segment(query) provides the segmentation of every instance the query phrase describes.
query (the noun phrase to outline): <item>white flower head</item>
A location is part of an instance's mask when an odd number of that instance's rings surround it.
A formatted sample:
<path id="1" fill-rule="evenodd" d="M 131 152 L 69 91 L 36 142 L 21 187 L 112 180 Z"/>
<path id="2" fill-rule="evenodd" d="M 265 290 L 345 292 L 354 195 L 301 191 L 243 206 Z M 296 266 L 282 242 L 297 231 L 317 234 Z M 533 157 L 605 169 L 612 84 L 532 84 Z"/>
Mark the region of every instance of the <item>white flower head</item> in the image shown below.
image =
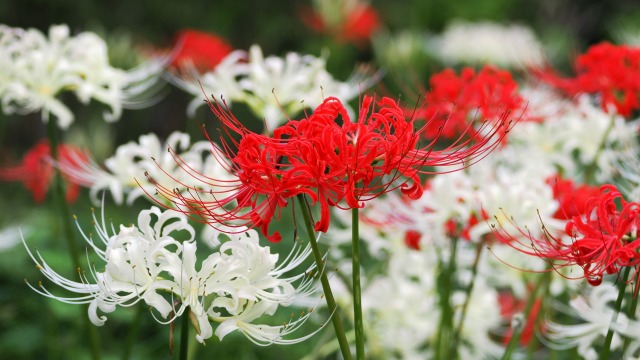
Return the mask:
<path id="1" fill-rule="evenodd" d="M 200 262 L 198 259 L 195 232 L 184 214 L 174 211 L 164 211 L 154 207 L 139 214 L 137 225 L 121 226 L 117 230 L 94 217 L 95 229 L 100 242 L 82 232 L 85 240 L 104 263 L 102 271 L 92 264 L 89 274 L 80 273 L 80 281 L 69 280 L 54 271 L 38 253 L 33 254 L 25 244 L 29 254 L 43 275 L 52 282 L 77 295 L 69 297 L 56 296 L 43 286 L 29 286 L 40 294 L 69 304 L 89 304 L 89 318 L 97 326 L 105 324 L 106 317 L 97 312 L 110 313 L 120 306 L 131 306 L 143 300 L 154 312 L 154 316 L 159 323 L 167 324 L 182 316 L 190 316 L 197 333 L 196 338 L 201 342 L 214 335 L 214 324 L 219 323 L 215 333 L 221 340 L 231 331 L 238 330 L 260 346 L 274 343 L 289 344 L 305 340 L 316 332 L 294 339 L 283 338 L 301 327 L 310 314 L 302 314 L 279 326 L 254 323 L 263 315 L 273 315 L 278 307 L 291 305 L 295 297 L 313 294 L 315 281 L 309 274 L 313 267 L 292 275 L 310 255 L 310 248 L 297 242 L 285 260 L 278 265 L 279 256 L 271 253 L 269 247 L 259 246 L 257 231 L 251 230 L 231 238 Z"/>
<path id="2" fill-rule="evenodd" d="M 126 197 L 127 204 L 132 204 L 138 197 L 156 193 L 157 182 L 170 189 L 189 187 L 193 189 L 194 175 L 198 174 L 198 179 L 216 179 L 218 184 L 222 184 L 226 181 L 235 178 L 212 152 L 212 144 L 208 141 L 201 141 L 191 144 L 190 138 L 188 134 L 176 131 L 170 134 L 164 143 L 154 134 L 141 135 L 138 142 L 132 142 L 119 146 L 113 156 L 105 160 L 103 169 L 94 162 L 81 159 L 75 162 L 63 163 L 57 163 L 61 170 L 75 182 L 90 188 L 94 202 L 98 202 L 98 194 L 104 190 L 110 190 L 115 202 L 119 204 L 123 203 Z"/>
<path id="3" fill-rule="evenodd" d="M 602 183 L 610 181 L 615 173 L 616 154 L 628 144 L 633 143 L 638 127 L 637 123 L 627 121 L 613 111 L 607 113 L 594 103 L 592 98 L 588 95 L 582 95 L 574 102 L 566 101 L 561 104 L 556 104 L 555 114 L 541 122 L 519 123 L 510 134 L 510 141 L 521 146 L 528 148 L 545 157 L 547 162 L 562 170 L 568 177 L 580 179 L 584 174 L 584 168 L 595 162 L 595 179 Z"/>
<path id="4" fill-rule="evenodd" d="M 606 282 L 596 287 L 589 287 L 586 295 L 577 297 L 570 301 L 570 307 L 557 303 L 558 310 L 575 318 L 574 324 L 563 324 L 550 321 L 546 322 L 546 337 L 550 340 L 549 345 L 553 348 L 562 349 L 577 348 L 578 353 L 585 359 L 594 360 L 599 357 L 595 347 L 606 335 L 610 327 L 614 310 L 611 306 L 619 292 L 612 283 Z M 617 321 L 613 326 L 614 331 L 610 349 L 616 349 L 622 347 L 622 338 L 619 332 L 621 328 L 626 329 L 628 321 L 624 314 L 618 314 Z"/>
<path id="5" fill-rule="evenodd" d="M 545 58 L 542 46 L 531 29 L 522 25 L 505 25 L 489 22 L 479 22 L 475 23 L 462 21 L 455 21 L 449 25 L 440 37 L 436 39 L 433 45 L 433 51 L 444 62 L 451 65 L 456 64 L 490 64 L 507 68 L 517 68 L 543 65 Z"/>
<path id="6" fill-rule="evenodd" d="M 44 121 L 48 121 L 51 115 L 56 116 L 58 126 L 65 129 L 73 122 L 74 116 L 70 109 L 57 98 L 58 94 L 67 91 L 72 91 L 83 104 L 93 99 L 108 105 L 112 110 L 103 114 L 106 121 L 114 121 L 120 118 L 123 107 L 141 107 L 156 99 L 144 98 L 151 88 L 157 89 L 159 76 L 166 64 L 166 59 L 152 60 L 131 71 L 127 72 L 109 65 L 107 54 L 107 47 L 104 41 L 94 33 L 84 32 L 72 37 L 67 25 L 55 25 L 50 28 L 48 37 L 36 29 L 22 29 L 0 25 L 0 97 L 4 112 L 25 114 L 40 111 Z"/>
<path id="7" fill-rule="evenodd" d="M 295 114 L 306 108 L 316 108 L 326 97 L 335 96 L 345 103 L 376 83 L 378 76 L 369 76 L 366 68 L 358 68 L 346 82 L 337 81 L 326 69 L 326 62 L 324 58 L 290 52 L 285 57 L 271 56 L 265 57 L 260 47 L 254 44 L 248 52 L 236 51 L 231 53 L 213 70 L 204 74 L 194 74 L 192 79 L 171 78 L 175 84 L 196 97 L 190 104 L 188 110 L 192 114 L 198 106 L 205 104 L 203 97 L 213 94 L 215 96 L 221 95 L 228 103 L 239 102 L 246 103 L 254 113 L 264 120 L 268 129 L 272 130 L 287 120 L 287 114 Z"/>

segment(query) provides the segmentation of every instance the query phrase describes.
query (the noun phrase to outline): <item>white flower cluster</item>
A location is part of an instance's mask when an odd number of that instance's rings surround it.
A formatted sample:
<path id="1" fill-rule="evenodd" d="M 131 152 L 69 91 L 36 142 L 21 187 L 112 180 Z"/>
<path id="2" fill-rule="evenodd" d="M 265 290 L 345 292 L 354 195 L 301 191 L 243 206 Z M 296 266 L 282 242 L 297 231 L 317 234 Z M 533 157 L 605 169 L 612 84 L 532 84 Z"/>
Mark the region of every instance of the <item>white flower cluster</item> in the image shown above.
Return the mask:
<path id="1" fill-rule="evenodd" d="M 207 96 L 221 96 L 228 102 L 239 102 L 247 104 L 254 113 L 265 121 L 267 128 L 271 130 L 286 121 L 288 115 L 294 115 L 306 108 L 316 108 L 327 96 L 334 96 L 346 103 L 378 81 L 376 76 L 369 76 L 365 68 L 359 69 L 345 82 L 336 81 L 326 69 L 326 60 L 312 55 L 302 55 L 292 52 L 283 57 L 269 56 L 265 58 L 260 47 L 254 44 L 247 53 L 243 51 L 235 51 L 230 54 L 213 70 L 204 74 L 198 74 L 195 70 L 190 78 L 171 77 L 175 84 L 195 97 L 189 105 L 188 112 L 191 116 L 198 107 L 204 104 L 203 98 Z"/>
<path id="2" fill-rule="evenodd" d="M 604 340 L 610 327 L 614 330 L 611 345 L 611 350 L 622 349 L 624 336 L 630 337 L 629 346 L 622 358 L 637 358 L 637 354 L 640 344 L 637 331 L 640 323 L 634 319 L 631 323 L 625 314 L 621 313 L 617 315 L 616 321 L 612 322 L 614 310 L 612 306 L 618 294 L 618 290 L 614 284 L 604 283 L 597 287 L 589 287 L 587 294 L 579 296 L 571 300 L 568 307 L 564 304 L 554 303 L 559 311 L 573 318 L 573 323 L 551 321 L 547 323 L 548 331 L 546 336 L 549 340 L 549 347 L 558 349 L 577 348 L 578 355 L 587 360 L 595 360 L 599 358 L 596 344 Z"/>
<path id="3" fill-rule="evenodd" d="M 91 266 L 89 274 L 80 273 L 81 282 L 66 279 L 53 270 L 40 255 L 27 250 L 43 275 L 55 284 L 77 295 L 73 297 L 56 296 L 43 286 L 30 286 L 40 294 L 69 304 L 89 304 L 89 316 L 92 323 L 99 326 L 105 323 L 106 317 L 97 312 L 111 313 L 119 306 L 130 306 L 143 301 L 160 315 L 159 323 L 170 323 L 180 316 L 190 316 L 197 333 L 197 340 L 203 342 L 214 334 L 213 323 L 219 323 L 214 333 L 221 340 L 230 332 L 238 330 L 256 344 L 265 345 L 274 343 L 287 344 L 307 339 L 311 334 L 298 339 L 282 338 L 298 329 L 310 315 L 303 314 L 279 326 L 256 324 L 256 320 L 263 315 L 273 315 L 279 306 L 289 306 L 297 296 L 311 294 L 314 280 L 307 275 L 312 269 L 291 276 L 287 275 L 309 257 L 310 248 L 296 244 L 285 261 L 277 265 L 279 255 L 271 254 L 269 247 L 259 246 L 257 232 L 250 230 L 244 233 L 232 235 L 221 246 L 219 250 L 210 254 L 204 259 L 198 260 L 194 229 L 188 224 L 186 216 L 176 211 L 161 211 L 156 207 L 140 212 L 136 225 L 122 226 L 116 231 L 112 224 L 109 230 L 106 224 L 93 216 L 98 241 L 82 232 L 84 239 L 102 260 L 104 264 Z"/>
<path id="4" fill-rule="evenodd" d="M 523 122 L 514 127 L 510 135 L 510 142 L 519 147 L 533 151 L 541 156 L 543 161 L 555 167 L 569 177 L 586 181 L 584 169 L 589 166 L 593 166 L 595 180 L 601 183 L 610 182 L 617 172 L 616 165 L 625 150 L 632 152 L 637 150 L 635 136 L 638 131 L 638 123 L 626 120 L 614 111 L 605 112 L 587 95 L 581 95 L 574 101 L 552 101 L 553 95 L 543 88 L 530 89 L 524 93 L 529 103 L 528 109 L 535 119 L 539 113 L 546 121 L 538 122 Z"/>
<path id="5" fill-rule="evenodd" d="M 444 62 L 449 65 L 462 64 L 472 65 L 481 64 L 490 64 L 506 68 L 517 68 L 533 66 L 541 66 L 545 61 L 544 49 L 530 28 L 520 25 L 512 25 L 508 26 L 490 22 L 476 22 L 457 21 L 450 24 L 440 36 L 435 39 L 432 45 L 434 53 Z"/>
<path id="6" fill-rule="evenodd" d="M 426 359 L 434 357 L 434 344 L 439 331 L 439 321 L 442 315 L 441 308 L 438 303 L 442 290 L 436 279 L 439 270 L 437 249 L 428 245 L 417 251 L 408 248 L 404 243 L 402 230 L 393 226 L 385 227 L 389 231 L 384 236 L 388 257 L 384 263 L 384 267 L 372 272 L 368 272 L 363 284 L 362 303 L 365 329 L 367 354 L 373 358 L 396 359 Z M 488 285 L 484 278 L 478 276 L 475 280 L 472 296 L 467 308 L 465 324 L 460 335 L 459 357 L 464 359 L 471 358 L 490 358 L 497 357 L 505 350 L 500 344 L 491 339 L 491 334 L 500 327 L 502 319 L 500 314 L 497 291 Z M 457 255 L 460 265 L 455 275 L 461 283 L 469 283 L 469 266 L 475 250 L 468 246 L 461 246 Z M 352 296 L 339 277 L 335 277 L 330 281 L 342 308 L 348 309 L 352 307 Z M 463 290 L 458 289 L 453 292 L 452 303 L 455 321 L 460 318 L 466 297 Z M 348 277 L 350 266 L 343 262 L 339 267 Z M 361 230 L 372 227 L 361 221 Z M 367 245 L 372 244 L 367 237 Z"/>
<path id="7" fill-rule="evenodd" d="M 231 180 L 235 178 L 212 152 L 212 144 L 208 141 L 201 141 L 191 144 L 189 134 L 175 131 L 169 135 L 163 144 L 155 134 L 141 135 L 138 142 L 132 142 L 119 146 L 113 156 L 105 160 L 103 169 L 91 160 L 77 159 L 77 161 L 58 164 L 62 171 L 66 174 L 75 182 L 90 188 L 93 201 L 97 202 L 98 195 L 101 191 L 109 189 L 116 203 L 121 204 L 126 196 L 126 204 L 131 204 L 137 198 L 146 194 L 155 194 L 157 182 L 171 189 L 187 187 L 193 180 L 192 174 L 197 173 L 222 183 L 226 180 Z"/>
<path id="8" fill-rule="evenodd" d="M 0 97 L 4 112 L 25 114 L 40 111 L 44 121 L 48 121 L 51 114 L 57 118 L 57 124 L 62 128 L 66 128 L 74 121 L 74 116 L 70 109 L 56 97 L 61 93 L 67 91 L 73 92 L 81 102 L 87 104 L 92 98 L 107 105 L 112 109 L 104 114 L 105 121 L 114 121 L 120 118 L 123 107 L 142 107 L 152 99 L 144 97 L 148 90 L 156 86 L 167 60 L 153 60 L 129 72 L 110 66 L 107 55 L 107 47 L 104 41 L 94 33 L 84 32 L 71 37 L 69 28 L 65 25 L 58 25 L 50 27 L 48 37 L 37 29 L 14 28 L 0 24 Z"/>

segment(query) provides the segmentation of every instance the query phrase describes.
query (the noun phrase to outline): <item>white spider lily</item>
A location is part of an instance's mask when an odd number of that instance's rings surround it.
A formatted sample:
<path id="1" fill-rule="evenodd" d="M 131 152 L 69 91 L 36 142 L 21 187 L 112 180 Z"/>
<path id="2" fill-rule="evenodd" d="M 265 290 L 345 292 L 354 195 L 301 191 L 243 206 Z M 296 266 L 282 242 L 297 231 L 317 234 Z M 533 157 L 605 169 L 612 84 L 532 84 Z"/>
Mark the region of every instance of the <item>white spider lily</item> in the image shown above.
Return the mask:
<path id="1" fill-rule="evenodd" d="M 638 128 L 638 123 L 626 121 L 623 117 L 613 112 L 605 112 L 587 95 L 581 95 L 573 102 L 565 101 L 559 104 L 555 101 L 554 110 L 542 116 L 553 116 L 542 122 L 525 122 L 517 125 L 510 134 L 510 142 L 528 149 L 546 162 L 562 169 L 566 176 L 578 179 L 583 176 L 583 168 L 596 161 L 596 180 L 601 183 L 610 182 L 616 171 L 615 166 L 617 162 L 622 162 L 619 154 L 626 144 L 634 144 Z M 532 109 L 540 106 L 535 102 L 554 103 L 553 98 L 549 94 L 546 99 L 536 99 L 529 97 L 532 103 Z"/>
<path id="2" fill-rule="evenodd" d="M 107 47 L 104 41 L 94 33 L 84 32 L 72 37 L 66 25 L 51 26 L 48 37 L 38 30 L 17 28 L 0 25 L 0 96 L 4 112 L 25 114 L 40 111 L 45 122 L 49 120 L 50 114 L 56 117 L 58 126 L 65 129 L 73 122 L 74 116 L 70 109 L 55 97 L 63 91 L 72 91 L 83 104 L 94 99 L 109 106 L 112 111 L 103 113 L 106 121 L 115 121 L 120 118 L 123 107 L 140 108 L 157 100 L 150 89 L 157 90 L 159 76 L 166 66 L 167 59 L 154 59 L 129 72 L 109 66 L 107 54 Z"/>
<path id="3" fill-rule="evenodd" d="M 167 75 L 170 81 L 185 91 L 196 97 L 189 104 L 187 108 L 187 114 L 193 117 L 197 109 L 205 103 L 203 98 L 215 94 L 222 94 L 227 101 L 234 102 L 243 102 L 246 97 L 238 82 L 238 78 L 247 74 L 247 64 L 245 63 L 247 56 L 245 51 L 237 50 L 232 52 L 228 55 L 212 70 L 203 74 L 199 74 L 195 68 L 185 69 L 184 73 L 188 74 L 188 76 L 182 77 L 171 74 Z"/>
<path id="4" fill-rule="evenodd" d="M 577 347 L 578 354 L 586 359 L 595 359 L 599 357 L 595 347 L 598 342 L 602 341 L 608 332 L 610 325 L 616 330 L 613 335 L 611 349 L 616 349 L 622 346 L 622 339 L 618 331 L 622 328 L 627 329 L 628 320 L 624 314 L 618 314 L 616 323 L 612 324 L 611 321 L 614 310 L 610 304 L 614 302 L 618 294 L 617 288 L 612 283 L 604 283 L 599 286 L 589 288 L 589 293 L 585 296 L 581 296 L 571 300 L 569 307 L 556 304 L 561 312 L 574 316 L 580 322 L 572 324 L 562 324 L 550 321 L 546 321 L 546 336 L 549 340 L 548 346 L 559 350 Z"/>
<path id="5" fill-rule="evenodd" d="M 156 181 L 170 188 L 182 188 L 193 182 L 193 174 L 197 173 L 201 177 L 217 179 L 220 183 L 234 178 L 211 152 L 211 143 L 207 141 L 202 141 L 191 144 L 189 134 L 174 131 L 163 144 L 155 134 L 142 135 L 137 143 L 132 142 L 119 146 L 113 156 L 104 161 L 105 170 L 94 162 L 81 159 L 72 163 L 58 163 L 59 168 L 75 182 L 90 188 L 90 192 L 94 202 L 98 202 L 97 195 L 104 190 L 110 190 L 114 200 L 118 204 L 122 204 L 125 198 L 127 204 L 132 204 L 138 197 L 155 193 L 156 189 Z M 171 153 L 166 149 L 172 149 Z"/>
<path id="6" fill-rule="evenodd" d="M 455 21 L 434 41 L 433 48 L 436 53 L 446 64 L 492 64 L 503 67 L 514 68 L 543 65 L 545 61 L 544 49 L 530 28 L 520 25 L 512 25 L 506 26 L 490 22 L 483 22 L 473 23 L 461 21 Z"/>
<path id="7" fill-rule="evenodd" d="M 347 82 L 336 81 L 326 69 L 326 59 L 313 56 L 290 52 L 283 58 L 275 56 L 264 57 L 260 47 L 254 44 L 248 52 L 236 51 L 230 54 L 212 71 L 201 75 L 193 72 L 193 79 L 171 78 L 175 84 L 196 97 L 189 105 L 188 110 L 191 116 L 198 106 L 205 104 L 202 97 L 212 95 L 221 95 L 229 102 L 245 102 L 255 114 L 265 120 L 267 128 L 271 130 L 287 120 L 287 114 L 295 114 L 306 108 L 316 108 L 327 96 L 336 96 L 345 103 L 371 86 L 378 80 L 378 76 L 370 76 L 365 68 L 357 69 Z"/>
<path id="8" fill-rule="evenodd" d="M 154 207 L 139 214 L 137 225 L 121 226 L 118 231 L 93 217 L 99 242 L 82 232 L 84 239 L 104 263 L 102 271 L 91 265 L 89 275 L 81 272 L 79 281 L 69 280 L 53 270 L 38 252 L 34 253 L 25 245 L 30 256 L 44 276 L 55 284 L 75 294 L 68 297 L 56 296 L 41 284 L 30 287 L 40 294 L 70 304 L 89 304 L 89 319 L 98 327 L 105 323 L 106 317 L 97 313 L 111 313 L 119 306 L 130 306 L 143 301 L 160 315 L 153 315 L 159 323 L 166 324 L 181 316 L 189 316 L 196 329 L 198 341 L 202 342 L 214 334 L 213 323 L 222 323 L 215 334 L 221 339 L 230 332 L 237 329 L 255 342 L 264 345 L 271 343 L 289 344 L 307 339 L 311 334 L 295 339 L 282 338 L 301 326 L 308 317 L 304 315 L 282 326 L 256 325 L 251 323 L 263 315 L 273 315 L 279 306 L 289 306 L 297 296 L 309 296 L 314 290 L 314 280 L 308 274 L 313 270 L 313 266 L 296 275 L 286 276 L 308 259 L 311 249 L 296 243 L 286 260 L 278 265 L 278 255 L 271 254 L 269 248 L 260 246 L 257 232 L 253 230 L 231 236 L 219 249 L 200 262 L 197 256 L 197 246 L 194 240 L 195 232 L 184 214 L 174 211 L 164 211 Z M 175 236 L 185 239 L 180 242 Z"/>
<path id="9" fill-rule="evenodd" d="M 104 271 L 98 271 L 95 266 L 90 267 L 90 276 L 80 272 L 80 282 L 67 279 L 55 272 L 36 251 L 37 258 L 27 247 L 29 254 L 40 270 L 49 280 L 71 292 L 84 295 L 77 297 L 57 297 L 42 286 L 33 289 L 43 295 L 68 303 L 74 304 L 89 303 L 89 317 L 94 324 L 100 326 L 106 321 L 106 317 L 97 315 L 97 309 L 107 313 L 115 310 L 116 306 L 131 306 L 143 299 L 151 306 L 156 306 L 156 299 L 147 295 L 147 291 L 157 279 L 164 266 L 165 258 L 170 252 L 167 247 L 174 246 L 179 248 L 180 244 L 173 237 L 175 231 L 186 231 L 189 235 L 189 241 L 194 239 L 194 230 L 182 215 L 168 211 L 163 213 L 156 207 L 141 212 L 138 217 L 138 227 L 133 225 L 126 227 L 121 225 L 117 234 L 112 225 L 109 232 L 104 222 L 99 224 L 94 214 L 95 229 L 101 243 L 96 243 L 92 236 L 88 236 L 81 230 L 84 239 L 104 263 Z M 158 218 L 153 225 L 153 218 Z"/>

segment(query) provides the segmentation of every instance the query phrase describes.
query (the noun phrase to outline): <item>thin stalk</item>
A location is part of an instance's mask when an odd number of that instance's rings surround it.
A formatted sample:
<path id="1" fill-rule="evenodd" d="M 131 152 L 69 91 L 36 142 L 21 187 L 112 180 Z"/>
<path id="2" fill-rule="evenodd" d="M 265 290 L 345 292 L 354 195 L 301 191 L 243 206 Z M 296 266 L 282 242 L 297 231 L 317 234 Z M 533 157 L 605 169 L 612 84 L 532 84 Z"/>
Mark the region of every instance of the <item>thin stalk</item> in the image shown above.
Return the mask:
<path id="1" fill-rule="evenodd" d="M 435 359 L 446 359 L 450 358 L 448 353 L 450 348 L 453 324 L 453 310 L 451 304 L 451 296 L 453 292 L 453 284 L 455 276 L 456 264 L 457 239 L 452 239 L 452 243 L 449 262 L 446 264 L 440 259 L 440 272 L 438 276 L 438 281 L 441 295 L 439 301 L 441 309 L 441 315 L 439 325 L 439 329 L 435 344 L 436 348 Z"/>
<path id="2" fill-rule="evenodd" d="M 76 238 L 70 221 L 71 217 L 70 209 L 64 198 L 64 191 L 62 181 L 62 177 L 59 169 L 55 166 L 53 183 L 54 187 L 53 195 L 55 204 L 58 208 L 62 219 L 63 228 L 69 251 L 74 267 L 74 271 L 80 271 L 80 264 Z M 84 305 L 81 310 L 82 314 L 83 324 L 88 335 L 93 360 L 99 360 L 101 357 L 99 340 L 96 328 L 90 324 L 87 314 L 88 305 Z M 51 118 L 48 123 L 48 136 L 50 144 L 50 153 L 54 161 L 58 161 L 58 142 L 55 122 Z"/>
<path id="3" fill-rule="evenodd" d="M 638 302 L 638 295 L 635 291 L 627 313 L 627 316 L 629 320 L 635 320 L 636 318 L 636 310 Z M 626 351 L 629 345 L 631 340 L 630 337 L 625 337 L 622 350 L 623 356 Z M 636 284 L 636 286 L 640 286 L 640 285 Z"/>
<path id="4" fill-rule="evenodd" d="M 550 293 L 550 289 L 552 277 L 551 266 L 549 266 L 548 269 L 549 271 L 544 275 L 545 277 L 544 287 L 542 290 L 541 303 L 541 307 L 538 313 L 533 321 L 534 325 L 533 324 L 534 329 L 538 329 L 541 325 L 543 319 L 541 318 L 540 314 L 546 313 L 547 307 L 547 300 Z M 528 350 L 527 359 L 529 360 L 534 358 L 534 354 L 539 342 L 537 336 L 533 336 L 528 345 Z"/>
<path id="5" fill-rule="evenodd" d="M 75 237 L 75 233 L 70 222 L 71 214 L 64 197 L 65 198 L 61 174 L 57 166 L 55 167 L 53 183 L 54 189 L 53 195 L 55 204 L 58 208 L 63 219 L 63 228 L 74 268 L 74 272 L 79 271 L 80 267 L 79 254 L 77 247 L 77 242 Z M 50 120 L 48 123 L 48 134 L 50 145 L 50 153 L 54 161 L 58 161 L 58 142 L 56 129 L 54 120 Z"/>
<path id="6" fill-rule="evenodd" d="M 520 340 L 521 335 L 523 330 L 527 324 L 528 319 L 536 299 L 537 294 L 542 286 L 547 280 L 551 276 L 542 276 L 536 284 L 529 297 L 525 306 L 523 320 L 521 324 L 513 329 L 512 336 L 504 353 L 501 359 L 503 360 L 510 359 L 512 354 Z"/>
<path id="7" fill-rule="evenodd" d="M 457 358 L 458 354 L 458 346 L 468 308 L 470 302 L 477 273 L 479 261 L 481 257 L 484 246 L 485 245 L 479 244 L 476 249 L 475 257 L 472 265 L 471 272 L 471 279 L 469 284 L 466 290 L 465 297 L 465 301 L 461 310 L 461 314 L 455 331 L 453 335 L 453 339 L 451 345 L 452 357 L 453 359 Z"/>
<path id="8" fill-rule="evenodd" d="M 354 323 L 356 339 L 356 356 L 357 360 L 365 360 L 364 334 L 361 294 L 360 273 L 359 244 L 359 223 L 358 208 L 352 208 L 352 273 L 354 316 Z"/>
<path id="9" fill-rule="evenodd" d="M 188 307 L 182 315 L 181 332 L 180 339 L 180 343 L 179 360 L 187 360 L 188 356 L 188 339 L 189 335 L 190 319 L 188 311 L 191 311 Z"/>
<path id="10" fill-rule="evenodd" d="M 623 278 L 619 280 L 618 286 L 619 288 L 619 292 L 614 307 L 614 311 L 611 319 L 609 328 L 604 341 L 603 348 L 599 355 L 599 360 L 604 360 L 609 359 L 610 349 L 614 331 L 611 325 L 617 321 L 617 318 L 620 311 L 625 292 L 626 286 L 626 281 L 629 275 L 631 267 L 627 266 L 624 270 Z"/>
<path id="11" fill-rule="evenodd" d="M 311 220 L 311 211 L 303 195 L 297 195 L 302 212 L 310 243 L 316 264 L 320 273 L 320 279 L 324 294 L 325 299 L 329 310 L 332 315 L 331 318 L 336 334 L 342 355 L 345 360 L 351 360 L 352 358 L 351 352 L 349 347 L 349 343 L 346 337 L 342 321 L 338 311 L 337 310 L 337 306 L 325 271 L 323 259 L 316 240 L 315 230 L 314 229 Z"/>

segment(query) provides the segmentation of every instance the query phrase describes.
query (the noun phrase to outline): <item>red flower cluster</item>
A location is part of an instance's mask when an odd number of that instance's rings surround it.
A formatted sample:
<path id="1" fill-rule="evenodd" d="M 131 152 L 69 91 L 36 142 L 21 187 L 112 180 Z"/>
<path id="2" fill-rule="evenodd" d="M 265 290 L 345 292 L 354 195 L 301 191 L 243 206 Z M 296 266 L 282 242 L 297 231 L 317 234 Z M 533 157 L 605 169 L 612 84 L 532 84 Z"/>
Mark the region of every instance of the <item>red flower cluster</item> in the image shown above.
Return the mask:
<path id="1" fill-rule="evenodd" d="M 364 3 L 360 3 L 353 7 L 353 9 L 347 13 L 343 14 L 343 21 L 338 24 L 333 24 L 327 23 L 323 17 L 319 13 L 312 11 L 303 12 L 302 18 L 308 26 L 317 32 L 322 33 L 328 33 L 339 42 L 349 42 L 359 44 L 370 39 L 372 34 L 380 25 L 378 14 L 375 9 L 368 4 Z"/>
<path id="2" fill-rule="evenodd" d="M 225 40 L 213 34 L 190 29 L 186 29 L 179 32 L 176 36 L 176 41 L 174 46 L 177 50 L 170 65 L 176 68 L 180 68 L 188 64 L 195 66 L 199 71 L 204 72 L 214 69 L 233 49 Z"/>
<path id="3" fill-rule="evenodd" d="M 342 103 L 337 98 L 329 97 L 307 119 L 293 120 L 275 130 L 273 137 L 250 132 L 220 102 L 210 103 L 210 107 L 223 123 L 227 132 L 239 134 L 241 139 L 233 144 L 223 141 L 223 152 L 214 147 L 214 152 L 227 159 L 231 165 L 229 169 L 239 178 L 236 184 L 223 183 L 191 171 L 191 175 L 206 186 L 223 187 L 231 192 L 220 193 L 182 184 L 190 191 L 184 192 L 167 189 L 158 184 L 159 193 L 168 198 L 186 213 L 209 223 L 232 223 L 259 227 L 273 242 L 281 239 L 278 233 L 268 236 L 271 219 L 278 217 L 281 209 L 287 205 L 288 199 L 301 194 L 307 195 L 313 204 L 319 203 L 321 211 L 320 220 L 315 224 L 316 230 L 326 232 L 329 226 L 331 205 L 347 209 L 363 207 L 366 201 L 398 188 L 409 197 L 418 198 L 423 194 L 418 175 L 422 173 L 435 173 L 429 168 L 446 165 L 451 168 L 448 172 L 463 168 L 479 160 L 498 144 L 503 129 L 509 125 L 502 123 L 465 140 L 460 139 L 442 150 L 435 150 L 436 140 L 423 145 L 418 144 L 424 128 L 414 129 L 414 120 L 405 118 L 403 110 L 391 98 L 383 98 L 377 102 L 370 96 L 363 99 L 357 121 L 352 121 Z M 205 201 L 199 196 L 191 196 L 196 193 L 213 195 L 217 200 Z M 235 201 L 232 209 L 225 208 Z M 238 148 L 233 155 L 231 148 Z"/>
<path id="4" fill-rule="evenodd" d="M 21 165 L 0 169 L 0 180 L 7 181 L 22 181 L 27 189 L 32 193 L 34 200 L 39 203 L 44 201 L 54 174 L 49 143 L 46 141 L 41 141 L 24 155 Z M 78 148 L 68 145 L 58 145 L 58 161 L 62 163 L 76 164 L 79 162 L 86 161 L 86 155 Z M 68 178 L 64 178 L 67 180 L 67 187 L 66 198 L 67 202 L 74 202 L 79 193 L 79 188 L 77 184 L 73 182 Z"/>
<path id="5" fill-rule="evenodd" d="M 544 233 L 543 238 L 535 238 L 525 229 L 519 232 L 528 240 L 526 245 L 502 229 L 493 228 L 499 239 L 524 253 L 548 260 L 555 269 L 566 266 L 577 265 L 583 269 L 584 276 L 591 285 L 595 286 L 600 284 L 604 275 L 618 273 L 621 268 L 628 266 L 636 267 L 640 262 L 640 254 L 638 250 L 640 243 L 636 238 L 638 227 L 640 223 L 640 203 L 625 201 L 619 191 L 612 185 L 603 185 L 600 189 L 600 193 L 586 201 L 584 216 L 574 215 L 566 225 L 565 232 L 572 240 L 567 241 L 560 236 L 555 236 L 543 227 Z M 620 204 L 620 211 L 616 204 Z"/>
<path id="6" fill-rule="evenodd" d="M 590 47 L 586 53 L 578 56 L 575 62 L 576 77 L 572 78 L 562 78 L 550 70 L 538 72 L 538 74 L 542 80 L 572 96 L 582 93 L 598 94 L 601 98 L 601 107 L 606 111 L 610 106 L 614 106 L 620 115 L 629 116 L 635 110 L 640 109 L 640 48 L 635 48 L 623 45 L 615 45 L 605 42 Z"/>
<path id="7" fill-rule="evenodd" d="M 584 184 L 576 186 L 576 184 L 571 180 L 558 177 L 554 177 L 547 180 L 547 182 L 553 189 L 553 193 L 554 197 L 559 204 L 559 208 L 553 216 L 554 218 L 562 220 L 567 220 L 571 219 L 575 216 L 581 216 L 585 214 L 587 210 L 587 204 L 590 198 L 596 197 L 599 195 L 600 191 L 599 187 Z"/>
<path id="8" fill-rule="evenodd" d="M 430 139 L 441 135 L 447 138 L 457 138 L 463 133 L 475 134 L 474 125 L 475 120 L 487 121 L 501 121 L 510 116 L 512 112 L 523 111 L 524 100 L 518 93 L 518 86 L 508 71 L 500 70 L 490 66 L 486 66 L 477 73 L 473 68 L 464 68 L 459 76 L 451 69 L 447 69 L 432 76 L 430 80 L 431 90 L 427 93 L 424 106 L 417 110 L 416 117 L 430 122 L 426 134 Z"/>

